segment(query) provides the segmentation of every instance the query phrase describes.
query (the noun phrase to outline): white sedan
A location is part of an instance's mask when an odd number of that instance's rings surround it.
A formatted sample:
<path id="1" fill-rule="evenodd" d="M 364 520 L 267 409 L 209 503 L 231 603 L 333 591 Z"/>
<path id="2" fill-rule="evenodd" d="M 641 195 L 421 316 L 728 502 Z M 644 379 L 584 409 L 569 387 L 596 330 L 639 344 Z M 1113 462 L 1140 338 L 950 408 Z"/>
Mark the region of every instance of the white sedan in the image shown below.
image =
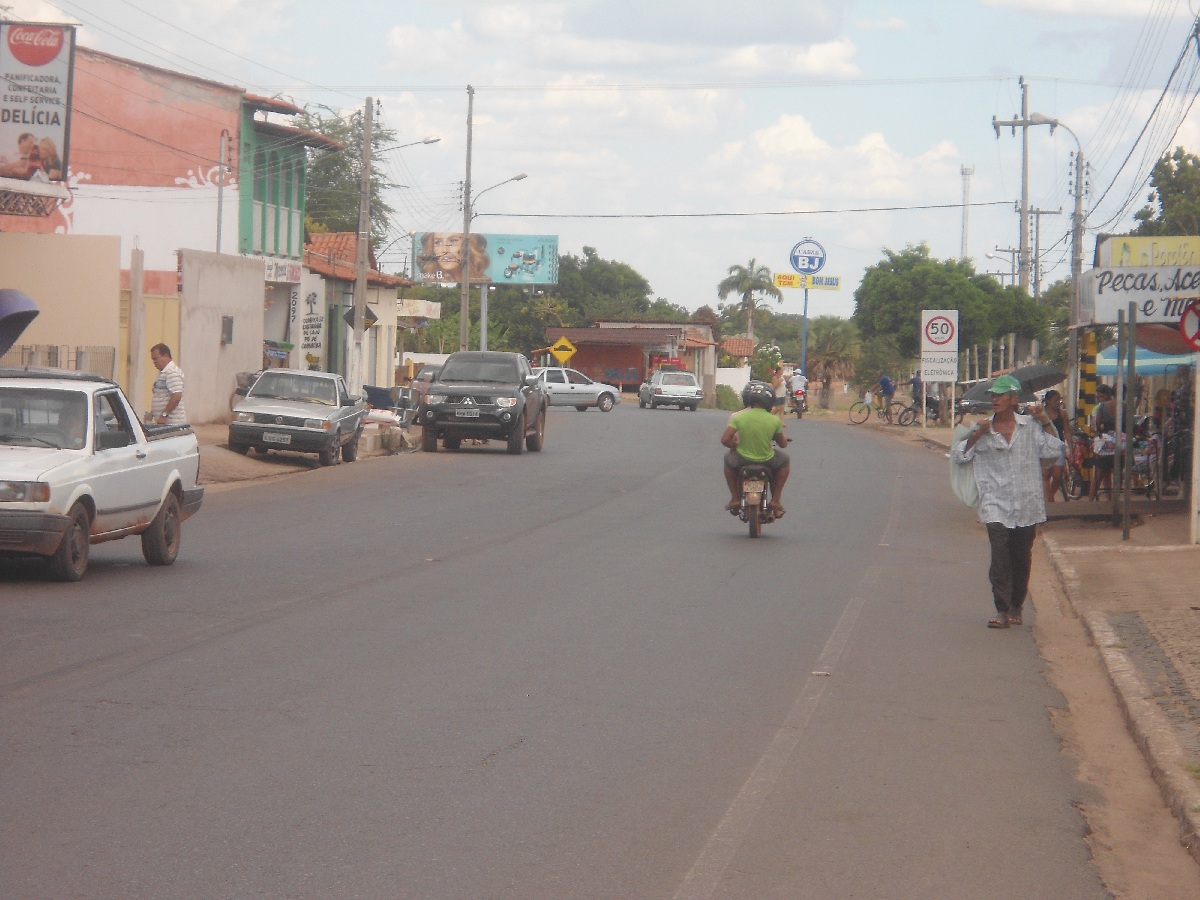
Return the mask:
<path id="1" fill-rule="evenodd" d="M 569 368 L 548 367 L 534 369 L 551 406 L 574 406 L 580 411 L 585 411 L 590 407 L 597 407 L 603 412 L 609 412 L 620 400 L 620 391 L 614 386 L 594 381 L 579 371 Z"/>

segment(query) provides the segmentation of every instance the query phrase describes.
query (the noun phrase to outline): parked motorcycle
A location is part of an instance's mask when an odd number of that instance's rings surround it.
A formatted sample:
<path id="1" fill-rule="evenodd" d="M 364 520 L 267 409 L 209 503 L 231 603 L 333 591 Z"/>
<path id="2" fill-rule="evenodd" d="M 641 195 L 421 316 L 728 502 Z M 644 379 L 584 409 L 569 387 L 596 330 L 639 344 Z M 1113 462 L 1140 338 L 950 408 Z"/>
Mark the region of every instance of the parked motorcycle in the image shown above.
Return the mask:
<path id="1" fill-rule="evenodd" d="M 806 390 L 799 390 L 791 393 L 790 400 L 791 409 L 795 414 L 798 419 L 802 418 L 803 414 L 808 411 Z"/>
<path id="2" fill-rule="evenodd" d="M 738 508 L 729 511 L 748 525 L 750 537 L 755 538 L 761 536 L 762 525 L 772 523 L 775 517 L 769 502 L 770 482 L 770 471 L 766 466 L 750 464 L 742 466 L 739 471 L 741 503 Z"/>

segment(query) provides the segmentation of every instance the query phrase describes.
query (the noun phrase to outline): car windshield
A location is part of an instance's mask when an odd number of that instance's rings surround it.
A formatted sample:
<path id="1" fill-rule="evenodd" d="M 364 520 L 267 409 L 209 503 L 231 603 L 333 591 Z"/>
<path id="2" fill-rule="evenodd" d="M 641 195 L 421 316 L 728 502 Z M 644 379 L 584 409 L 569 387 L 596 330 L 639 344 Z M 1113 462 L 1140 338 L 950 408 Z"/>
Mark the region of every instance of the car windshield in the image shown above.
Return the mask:
<path id="1" fill-rule="evenodd" d="M 82 392 L 65 390 L 37 390 L 25 388 L 0 388 L 0 445 L 52 447 L 58 449 L 82 447 L 88 416 L 88 396 Z"/>
<path id="2" fill-rule="evenodd" d="M 445 382 L 497 383 L 502 384 L 515 384 L 519 378 L 519 373 L 516 365 L 502 361 L 488 361 L 473 359 L 451 359 L 443 366 L 438 379 Z"/>
<path id="3" fill-rule="evenodd" d="M 247 395 L 249 397 L 311 403 L 332 406 L 337 404 L 335 384 L 332 379 L 307 376 L 295 373 L 266 371 L 260 376 Z"/>
<path id="4" fill-rule="evenodd" d="M 691 374 L 671 373 L 665 373 L 662 378 L 662 384 L 667 385 L 694 386 L 696 383 L 694 378 Z"/>

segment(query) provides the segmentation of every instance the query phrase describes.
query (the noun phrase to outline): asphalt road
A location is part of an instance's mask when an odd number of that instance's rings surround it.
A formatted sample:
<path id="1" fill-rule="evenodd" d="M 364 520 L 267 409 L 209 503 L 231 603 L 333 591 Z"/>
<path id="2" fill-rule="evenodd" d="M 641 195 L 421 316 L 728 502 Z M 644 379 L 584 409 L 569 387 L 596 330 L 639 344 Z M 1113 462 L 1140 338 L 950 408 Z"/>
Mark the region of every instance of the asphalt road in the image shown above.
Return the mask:
<path id="1" fill-rule="evenodd" d="M 0 567 L 0 897 L 736 898 L 1104 896 L 1087 856 L 1071 763 L 1062 756 L 1047 711 L 1061 700 L 1045 686 L 1030 631 L 989 632 L 985 534 L 947 489 L 944 456 L 838 423 L 791 422 L 793 470 L 783 518 L 754 541 L 723 506 L 719 438 L 727 413 L 640 410 L 629 402 L 608 413 L 553 410 L 543 453 L 509 457 L 500 445 L 376 459 L 213 493 L 185 529 L 181 559 L 170 570 L 145 567 L 136 539 L 98 547 L 81 585 L 51 584 L 34 564 Z"/>

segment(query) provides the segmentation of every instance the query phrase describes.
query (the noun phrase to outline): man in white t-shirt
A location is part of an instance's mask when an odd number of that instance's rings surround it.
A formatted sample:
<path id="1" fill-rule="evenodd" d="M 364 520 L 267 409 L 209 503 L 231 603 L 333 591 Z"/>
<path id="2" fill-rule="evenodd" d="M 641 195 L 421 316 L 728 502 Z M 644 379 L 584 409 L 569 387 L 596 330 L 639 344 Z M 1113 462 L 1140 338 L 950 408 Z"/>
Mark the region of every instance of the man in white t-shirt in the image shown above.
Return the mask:
<path id="1" fill-rule="evenodd" d="M 793 374 L 791 380 L 791 390 L 793 395 L 799 391 L 807 391 L 807 378 L 801 370 L 797 369 Z"/>
<path id="2" fill-rule="evenodd" d="M 150 424 L 185 424 L 187 420 L 183 402 L 184 376 L 178 365 L 174 363 L 169 347 L 162 342 L 153 346 L 150 351 L 152 362 L 160 372 L 153 385 Z"/>

